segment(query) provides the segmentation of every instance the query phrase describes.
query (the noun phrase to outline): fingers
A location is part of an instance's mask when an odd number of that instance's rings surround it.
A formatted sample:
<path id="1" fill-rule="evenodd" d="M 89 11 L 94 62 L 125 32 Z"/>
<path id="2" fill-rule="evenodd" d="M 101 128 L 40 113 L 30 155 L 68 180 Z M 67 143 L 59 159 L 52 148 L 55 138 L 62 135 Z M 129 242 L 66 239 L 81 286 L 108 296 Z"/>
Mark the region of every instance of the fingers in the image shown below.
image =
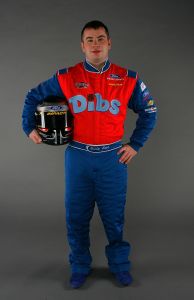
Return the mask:
<path id="1" fill-rule="evenodd" d="M 129 153 L 124 153 L 126 154 L 123 154 L 119 160 L 119 162 L 123 163 L 127 163 L 132 159 L 134 155 L 133 155 Z"/>
<path id="2" fill-rule="evenodd" d="M 124 162 L 125 161 L 129 158 L 130 154 L 126 152 L 124 152 L 122 156 L 121 156 L 119 160 L 120 162 Z"/>
<path id="3" fill-rule="evenodd" d="M 131 160 L 137 153 L 132 147 L 128 145 L 124 145 L 122 148 L 121 147 L 117 153 L 118 154 L 122 153 L 123 152 L 124 152 L 122 156 L 120 157 L 119 162 L 124 163 L 126 164 L 130 162 Z"/>
<path id="4" fill-rule="evenodd" d="M 43 143 L 42 142 L 42 139 L 40 137 L 36 137 L 33 139 L 34 143 L 39 144 Z"/>
<path id="5" fill-rule="evenodd" d="M 117 153 L 118 155 L 124 151 L 128 149 L 127 148 L 130 146 L 126 145 L 125 147 L 125 145 L 121 147 Z"/>
<path id="6" fill-rule="evenodd" d="M 134 156 L 130 156 L 125 162 L 125 164 L 127 164 L 131 161 Z"/>
<path id="7" fill-rule="evenodd" d="M 36 130 L 35 129 L 29 134 L 29 138 L 36 144 L 41 144 L 42 142 L 42 140 L 40 136 Z"/>
<path id="8" fill-rule="evenodd" d="M 124 151 L 123 146 L 122 149 L 121 147 L 117 153 L 118 155 Z"/>

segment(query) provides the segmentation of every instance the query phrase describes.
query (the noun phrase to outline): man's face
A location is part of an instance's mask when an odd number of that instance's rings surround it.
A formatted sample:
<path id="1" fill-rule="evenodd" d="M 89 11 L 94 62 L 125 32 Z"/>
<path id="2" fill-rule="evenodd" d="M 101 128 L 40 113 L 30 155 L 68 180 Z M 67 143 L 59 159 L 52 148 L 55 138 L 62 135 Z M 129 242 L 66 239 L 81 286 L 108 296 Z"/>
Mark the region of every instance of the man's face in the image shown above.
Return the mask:
<path id="1" fill-rule="evenodd" d="M 86 59 L 92 64 L 97 65 L 103 63 L 108 57 L 109 50 L 111 49 L 111 41 L 107 36 L 105 29 L 101 27 L 97 29 L 88 28 L 84 30 L 81 46 L 82 50 L 85 55 Z"/>

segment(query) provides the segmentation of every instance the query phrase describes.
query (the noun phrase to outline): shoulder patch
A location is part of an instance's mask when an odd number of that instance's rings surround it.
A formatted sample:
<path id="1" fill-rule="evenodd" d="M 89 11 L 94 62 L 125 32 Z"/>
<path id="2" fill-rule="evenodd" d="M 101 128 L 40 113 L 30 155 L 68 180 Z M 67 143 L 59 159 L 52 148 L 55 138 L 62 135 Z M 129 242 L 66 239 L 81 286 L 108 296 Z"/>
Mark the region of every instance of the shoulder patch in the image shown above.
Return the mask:
<path id="1" fill-rule="evenodd" d="M 137 72 L 131 70 L 127 70 L 127 76 L 129 77 L 136 78 L 137 76 Z"/>
<path id="2" fill-rule="evenodd" d="M 68 72 L 68 68 L 65 68 L 58 70 L 57 74 L 59 75 L 62 74 L 66 74 Z"/>

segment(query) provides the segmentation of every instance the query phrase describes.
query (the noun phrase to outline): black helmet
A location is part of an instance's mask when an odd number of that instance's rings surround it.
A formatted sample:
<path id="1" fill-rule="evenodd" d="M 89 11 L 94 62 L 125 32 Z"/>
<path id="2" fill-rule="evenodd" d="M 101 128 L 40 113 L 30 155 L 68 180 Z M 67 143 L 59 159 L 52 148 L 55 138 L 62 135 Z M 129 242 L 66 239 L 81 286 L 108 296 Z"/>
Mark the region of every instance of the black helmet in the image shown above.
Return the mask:
<path id="1" fill-rule="evenodd" d="M 44 99 L 43 103 L 37 106 L 37 109 L 35 113 L 36 119 L 36 128 L 44 143 L 51 145 L 62 145 L 68 143 L 72 139 L 73 129 L 73 117 L 69 109 L 67 102 L 63 99 L 56 97 L 49 97 Z"/>

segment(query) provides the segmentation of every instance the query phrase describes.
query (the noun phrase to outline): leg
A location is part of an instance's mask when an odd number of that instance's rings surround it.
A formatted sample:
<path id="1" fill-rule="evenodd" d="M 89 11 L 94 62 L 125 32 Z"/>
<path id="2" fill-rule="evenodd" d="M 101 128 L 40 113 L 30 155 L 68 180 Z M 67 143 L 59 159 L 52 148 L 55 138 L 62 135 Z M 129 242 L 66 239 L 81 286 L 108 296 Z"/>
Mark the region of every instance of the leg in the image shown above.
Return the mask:
<path id="1" fill-rule="evenodd" d="M 95 201 L 94 200 L 94 185 L 92 181 L 90 167 L 87 158 L 87 154 L 83 151 L 75 149 L 69 146 L 66 150 L 65 155 L 65 169 L 66 187 L 65 200 L 66 214 L 67 236 L 71 251 L 69 258 L 73 274 L 74 273 L 81 273 L 86 274 L 90 271 L 90 267 L 92 259 L 89 249 L 90 245 L 89 234 L 89 224 L 93 214 Z"/>
<path id="2" fill-rule="evenodd" d="M 126 200 L 127 182 L 127 166 L 119 162 L 119 156 L 116 154 L 119 149 L 111 151 L 107 156 L 107 153 L 102 154 L 101 166 L 99 170 L 98 175 L 96 178 L 95 195 L 99 211 L 106 233 L 109 243 L 105 249 L 108 262 L 111 272 L 115 273 L 121 271 L 129 271 L 130 263 L 128 257 L 130 249 L 130 244 L 123 240 L 124 213 L 124 209 Z"/>

